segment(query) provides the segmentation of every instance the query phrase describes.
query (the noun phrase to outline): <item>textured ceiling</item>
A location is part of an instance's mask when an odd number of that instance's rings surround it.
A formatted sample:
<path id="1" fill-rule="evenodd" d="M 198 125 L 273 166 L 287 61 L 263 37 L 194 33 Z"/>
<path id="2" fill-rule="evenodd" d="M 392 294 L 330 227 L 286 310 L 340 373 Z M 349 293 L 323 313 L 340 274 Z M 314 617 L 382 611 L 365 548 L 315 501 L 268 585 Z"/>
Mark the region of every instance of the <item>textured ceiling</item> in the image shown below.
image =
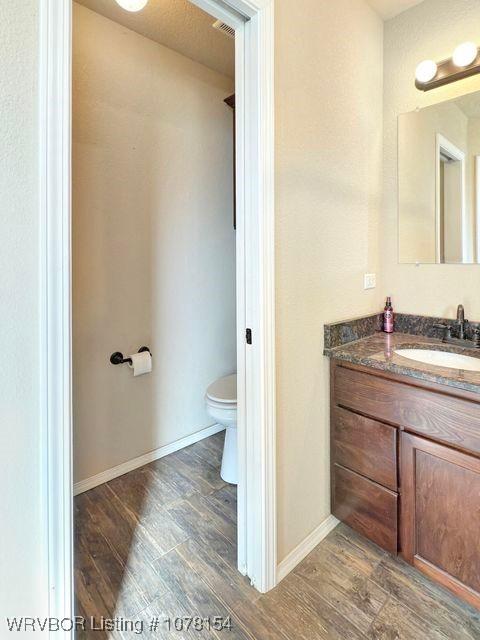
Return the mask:
<path id="1" fill-rule="evenodd" d="M 384 20 L 388 20 L 416 5 L 421 3 L 424 0 L 368 0 L 369 4 L 375 9 Z"/>
<path id="2" fill-rule="evenodd" d="M 234 41 L 212 27 L 215 19 L 187 0 L 150 0 L 142 11 L 132 13 L 124 10 L 113 0 L 77 0 L 78 3 L 146 37 L 172 49 L 210 68 L 230 77 L 234 78 L 235 60 Z"/>

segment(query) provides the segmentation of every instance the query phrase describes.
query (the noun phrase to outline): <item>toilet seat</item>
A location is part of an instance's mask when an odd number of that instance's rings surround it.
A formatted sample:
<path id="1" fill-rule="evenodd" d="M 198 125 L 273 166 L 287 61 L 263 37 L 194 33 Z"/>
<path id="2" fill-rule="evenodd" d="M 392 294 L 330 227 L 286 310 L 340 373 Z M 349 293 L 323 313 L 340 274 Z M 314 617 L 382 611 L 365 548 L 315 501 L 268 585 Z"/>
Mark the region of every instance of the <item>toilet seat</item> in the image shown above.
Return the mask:
<path id="1" fill-rule="evenodd" d="M 233 375 L 226 376 L 219 379 L 210 385 L 207 390 L 206 395 L 207 402 L 213 406 L 236 406 L 237 402 L 237 374 L 231 374 Z"/>
<path id="2" fill-rule="evenodd" d="M 205 397 L 205 401 L 207 406 L 213 409 L 217 409 L 225 412 L 234 410 L 235 412 L 237 408 L 237 402 L 230 403 L 224 402 L 218 402 L 207 397 Z"/>

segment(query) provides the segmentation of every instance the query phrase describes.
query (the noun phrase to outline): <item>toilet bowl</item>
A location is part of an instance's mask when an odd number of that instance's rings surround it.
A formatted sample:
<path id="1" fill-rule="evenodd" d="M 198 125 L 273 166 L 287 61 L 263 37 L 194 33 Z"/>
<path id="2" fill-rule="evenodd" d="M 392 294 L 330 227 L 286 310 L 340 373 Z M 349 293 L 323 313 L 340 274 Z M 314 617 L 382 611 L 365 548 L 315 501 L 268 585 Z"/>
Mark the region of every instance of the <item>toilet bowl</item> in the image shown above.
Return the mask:
<path id="1" fill-rule="evenodd" d="M 206 392 L 205 398 L 207 414 L 219 424 L 226 427 L 226 431 L 221 470 L 221 476 L 224 481 L 231 484 L 238 484 L 237 471 L 238 467 L 237 458 L 237 376 L 234 374 L 219 379 L 209 386 Z"/>

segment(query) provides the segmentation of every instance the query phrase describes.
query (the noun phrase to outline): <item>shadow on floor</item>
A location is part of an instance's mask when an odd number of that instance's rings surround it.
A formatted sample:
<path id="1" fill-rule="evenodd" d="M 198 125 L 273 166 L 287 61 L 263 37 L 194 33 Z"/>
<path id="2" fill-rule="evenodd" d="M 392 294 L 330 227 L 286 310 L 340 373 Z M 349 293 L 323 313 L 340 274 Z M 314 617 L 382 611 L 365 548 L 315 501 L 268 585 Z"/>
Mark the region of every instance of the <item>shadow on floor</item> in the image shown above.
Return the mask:
<path id="1" fill-rule="evenodd" d="M 199 614 L 199 607 L 187 608 L 185 593 L 191 583 L 187 575 L 192 554 L 202 555 L 197 546 L 208 552 L 210 563 L 219 561 L 225 564 L 225 571 L 236 572 L 236 488 L 223 482 L 219 474 L 224 436 L 222 432 L 75 497 L 75 573 L 76 615 L 86 618 L 88 631 L 77 633 L 77 638 L 125 637 L 120 634 L 109 634 L 93 628 L 101 626 L 101 618 L 122 618 L 126 621 L 137 621 L 149 608 L 167 605 L 170 600 L 171 616 L 192 615 L 193 608 Z M 154 637 L 163 637 L 158 630 Z M 226 611 L 222 604 L 218 610 Z"/>

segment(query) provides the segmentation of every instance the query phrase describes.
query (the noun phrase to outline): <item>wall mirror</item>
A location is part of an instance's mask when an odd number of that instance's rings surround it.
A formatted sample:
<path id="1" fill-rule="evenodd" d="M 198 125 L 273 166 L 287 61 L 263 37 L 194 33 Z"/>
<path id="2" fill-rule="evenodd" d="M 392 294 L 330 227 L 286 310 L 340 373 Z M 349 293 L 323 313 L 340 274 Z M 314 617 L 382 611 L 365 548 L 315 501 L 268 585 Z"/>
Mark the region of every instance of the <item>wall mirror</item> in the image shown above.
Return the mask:
<path id="1" fill-rule="evenodd" d="M 452 100 L 400 115 L 398 127 L 399 244 L 399 263 L 473 264 L 480 263 L 480 91 Z"/>

